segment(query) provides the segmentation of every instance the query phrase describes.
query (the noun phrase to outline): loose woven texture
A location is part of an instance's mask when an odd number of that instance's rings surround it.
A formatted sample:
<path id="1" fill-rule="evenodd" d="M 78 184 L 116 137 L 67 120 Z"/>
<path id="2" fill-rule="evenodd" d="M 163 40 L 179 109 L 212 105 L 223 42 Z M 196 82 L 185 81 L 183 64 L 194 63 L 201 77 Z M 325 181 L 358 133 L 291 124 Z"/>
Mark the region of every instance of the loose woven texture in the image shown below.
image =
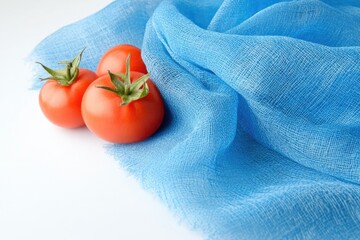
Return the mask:
<path id="1" fill-rule="evenodd" d="M 164 123 L 156 135 L 144 142 L 128 145 L 108 145 L 107 150 L 134 176 L 141 182 L 144 188 L 156 194 L 184 222 L 202 233 L 208 239 L 360 239 L 360 0 L 305 0 L 283 1 L 276 0 L 168 1 L 119 0 L 99 12 L 81 21 L 61 29 L 44 40 L 36 47 L 31 58 L 49 65 L 59 60 L 70 58 L 85 46 L 83 66 L 94 70 L 100 57 L 109 47 L 122 43 L 130 43 L 142 48 L 142 55 L 153 80 L 161 91 L 167 110 Z"/>

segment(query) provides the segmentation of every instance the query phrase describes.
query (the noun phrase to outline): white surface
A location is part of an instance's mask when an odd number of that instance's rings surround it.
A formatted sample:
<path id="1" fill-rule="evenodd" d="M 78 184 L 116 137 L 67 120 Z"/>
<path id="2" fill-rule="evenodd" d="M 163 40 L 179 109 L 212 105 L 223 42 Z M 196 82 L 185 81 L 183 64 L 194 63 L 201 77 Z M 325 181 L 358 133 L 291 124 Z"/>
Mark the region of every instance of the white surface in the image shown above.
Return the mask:
<path id="1" fill-rule="evenodd" d="M 85 129 L 65 130 L 51 125 L 42 115 L 39 109 L 37 99 L 37 91 L 29 91 L 31 76 L 22 63 L 24 58 L 39 41 L 62 26 L 71 23 L 99 10 L 110 2 L 109 0 L 85 1 L 26 1 L 15 0 L 0 2 L 0 25 L 1 33 L 0 56 L 1 82 L 0 91 L 0 240 L 88 240 L 151 239 L 192 240 L 201 239 L 199 235 L 178 224 L 178 220 L 153 196 L 143 191 L 135 180 L 127 175 L 117 162 L 107 155 L 103 148 L 104 142 L 96 138 Z"/>

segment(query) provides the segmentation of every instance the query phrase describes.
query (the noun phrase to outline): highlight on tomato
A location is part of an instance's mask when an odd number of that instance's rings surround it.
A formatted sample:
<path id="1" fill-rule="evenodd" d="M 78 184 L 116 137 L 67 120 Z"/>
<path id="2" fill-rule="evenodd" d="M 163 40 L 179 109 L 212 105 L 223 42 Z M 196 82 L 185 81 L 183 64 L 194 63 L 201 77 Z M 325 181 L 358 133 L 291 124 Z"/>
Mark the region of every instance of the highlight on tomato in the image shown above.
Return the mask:
<path id="1" fill-rule="evenodd" d="M 146 74 L 134 71 L 130 71 L 131 62 L 129 54 L 126 61 L 126 66 L 125 73 L 113 73 L 109 70 L 107 75 L 101 76 L 90 85 L 84 95 L 82 103 L 82 113 L 85 123 L 89 130 L 99 137 L 107 141 L 114 143 L 132 143 L 144 140 L 154 134 L 161 124 L 164 116 L 164 105 L 159 91 L 155 85 L 149 78 L 149 74 Z"/>
<path id="2" fill-rule="evenodd" d="M 113 73 L 126 73 L 126 61 L 129 54 L 131 55 L 130 66 L 131 64 L 132 71 L 140 72 L 146 74 L 147 70 L 145 65 L 141 57 L 141 50 L 133 45 L 127 44 L 121 44 L 111 48 L 104 53 L 98 64 L 96 72 L 97 76 L 107 75 L 109 70 Z"/>
<path id="3" fill-rule="evenodd" d="M 64 68 L 57 70 L 53 70 L 39 63 L 50 75 L 49 77 L 40 79 L 47 81 L 40 90 L 39 99 L 39 104 L 42 111 L 46 118 L 55 125 L 65 128 L 75 128 L 84 126 L 84 123 L 81 112 L 81 106 L 82 98 L 87 88 L 97 77 L 95 73 L 87 69 L 79 68 L 79 67 L 84 49 L 71 61 L 63 61 L 59 64 L 65 64 Z"/>

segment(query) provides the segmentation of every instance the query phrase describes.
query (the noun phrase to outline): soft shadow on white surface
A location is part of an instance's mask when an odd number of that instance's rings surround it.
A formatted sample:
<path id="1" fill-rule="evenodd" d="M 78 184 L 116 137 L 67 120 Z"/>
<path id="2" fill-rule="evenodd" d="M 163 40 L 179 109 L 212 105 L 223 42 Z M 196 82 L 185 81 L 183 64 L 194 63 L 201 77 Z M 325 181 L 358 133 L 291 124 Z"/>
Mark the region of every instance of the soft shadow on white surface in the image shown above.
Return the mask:
<path id="1" fill-rule="evenodd" d="M 0 67 L 2 74 L 0 92 L 0 108 L 2 112 L 0 119 L 0 239 L 9 240 L 41 240 L 50 239 L 54 240 L 137 239 L 185 239 L 189 240 L 202 239 L 199 235 L 178 224 L 177 219 L 155 198 L 142 190 L 137 182 L 121 169 L 117 162 L 104 152 L 104 142 L 96 138 L 87 129 L 65 130 L 52 125 L 43 117 L 37 104 L 37 91 L 29 91 L 31 75 L 23 63 L 26 56 L 39 41 L 62 26 L 71 23 L 99 10 L 111 1 L 106 0 L 92 1 L 31 1 L 24 3 L 18 0 L 0 4 L 0 26 L 2 33 L 0 48 Z"/>

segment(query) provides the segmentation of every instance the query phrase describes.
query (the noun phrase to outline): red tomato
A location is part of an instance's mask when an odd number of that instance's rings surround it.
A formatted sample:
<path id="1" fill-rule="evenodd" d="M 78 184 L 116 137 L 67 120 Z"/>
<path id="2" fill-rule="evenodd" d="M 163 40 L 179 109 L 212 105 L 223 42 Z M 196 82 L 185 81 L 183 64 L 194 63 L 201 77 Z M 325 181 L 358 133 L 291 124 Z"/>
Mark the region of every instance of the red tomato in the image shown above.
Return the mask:
<path id="1" fill-rule="evenodd" d="M 126 69 L 126 60 L 129 54 L 131 55 L 130 65 L 131 67 L 130 71 L 134 71 L 143 73 L 147 73 L 146 67 L 141 57 L 141 50 L 134 46 L 127 44 L 121 44 L 123 45 L 118 45 L 110 49 L 103 55 L 98 64 L 96 72 L 98 76 L 106 75 L 109 70 L 114 73 L 125 73 Z"/>
<path id="2" fill-rule="evenodd" d="M 68 128 L 75 128 L 83 126 L 84 122 L 81 113 L 81 103 L 83 95 L 87 88 L 97 77 L 95 73 L 89 70 L 79 68 L 78 66 L 81 60 L 82 51 L 72 62 L 61 62 L 66 65 L 65 68 L 58 70 L 53 70 L 41 64 L 44 68 L 51 76 L 42 80 L 47 80 L 47 81 L 42 88 L 39 95 L 39 103 L 42 111 L 49 121 L 61 127 Z"/>
<path id="3" fill-rule="evenodd" d="M 107 141 L 115 143 L 131 143 L 141 141 L 152 135 L 160 126 L 162 122 L 164 114 L 164 108 L 162 98 L 156 86 L 151 80 L 147 80 L 148 92 L 146 96 L 123 105 L 123 98 L 113 92 L 98 87 L 101 86 L 107 88 L 114 88 L 114 85 L 109 75 L 104 75 L 93 82 L 88 88 L 84 95 L 82 103 L 82 113 L 86 126 L 97 136 Z M 130 81 L 133 82 L 145 74 L 136 72 L 130 72 Z"/>
<path id="4" fill-rule="evenodd" d="M 84 126 L 84 122 L 81 113 L 81 103 L 83 95 L 88 87 L 97 77 L 95 73 L 89 70 L 85 69 L 79 69 L 79 74 L 77 78 L 71 85 L 67 86 L 63 86 L 59 84 L 56 80 L 49 80 L 45 83 L 40 92 L 39 99 L 39 103 L 42 111 L 49 121 L 61 127 L 68 128 L 75 128 L 79 127 Z"/>

